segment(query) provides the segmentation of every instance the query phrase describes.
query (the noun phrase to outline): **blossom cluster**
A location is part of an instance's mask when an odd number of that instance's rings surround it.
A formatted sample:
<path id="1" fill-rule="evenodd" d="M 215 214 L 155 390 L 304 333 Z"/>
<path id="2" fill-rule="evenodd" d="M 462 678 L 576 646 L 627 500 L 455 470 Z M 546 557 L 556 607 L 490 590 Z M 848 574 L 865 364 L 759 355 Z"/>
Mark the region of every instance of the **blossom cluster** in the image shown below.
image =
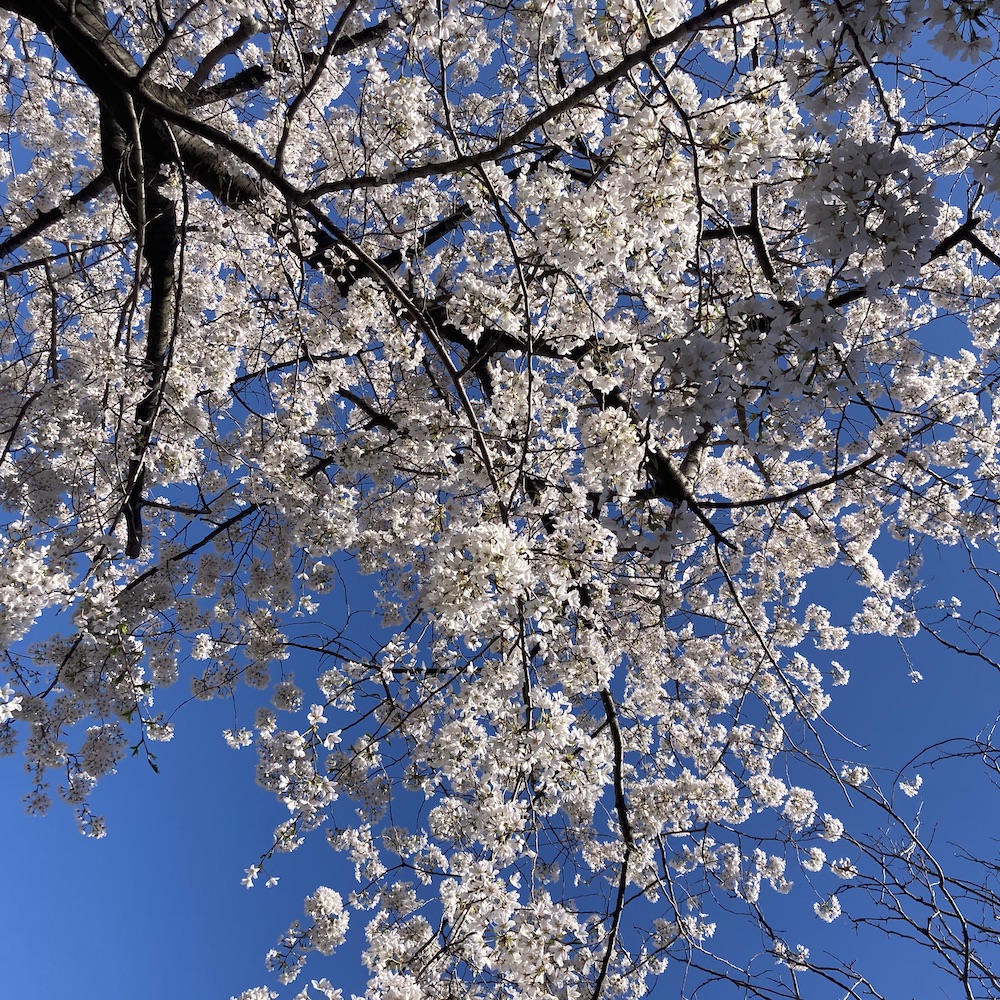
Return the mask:
<path id="1" fill-rule="evenodd" d="M 172 703 L 226 698 L 237 710 L 224 741 L 256 753 L 256 780 L 288 812 L 243 882 L 274 884 L 275 857 L 323 831 L 355 882 L 316 889 L 268 959 L 284 985 L 339 947 L 365 914 L 367 994 L 374 999 L 637 997 L 674 961 L 723 979 L 741 964 L 712 951 L 734 913 L 756 922 L 783 985 L 814 965 L 808 945 L 785 943 L 765 917 L 776 896 L 814 889 L 817 935 L 868 887 L 885 815 L 903 828 L 901 809 L 879 790 L 877 769 L 836 726 L 840 689 L 870 668 L 848 643 L 872 633 L 905 641 L 933 621 L 975 637 L 959 605 L 926 597 L 922 556 L 934 546 L 994 549 L 1000 540 L 1000 406 L 995 404 L 1000 312 L 990 213 L 1000 189 L 995 113 L 957 77 L 945 96 L 980 110 L 943 125 L 918 63 L 930 46 L 968 59 L 996 15 L 973 0 L 744 2 L 534 0 L 507 6 L 379 0 L 169 3 L 0 0 L 5 122 L 24 163 L 5 185 L 0 386 L 0 645 L 0 751 L 25 753 L 34 813 L 61 796 L 94 836 L 105 828 L 89 807 L 94 784 L 185 725 Z M 931 343 L 931 322 L 963 315 L 962 344 Z M 337 1000 L 339 989 L 319 978 L 297 996 Z M 923 779 L 896 774 L 905 807 Z M 851 610 L 826 595 L 849 578 Z M 241 1000 L 273 1000 L 264 986 Z"/>

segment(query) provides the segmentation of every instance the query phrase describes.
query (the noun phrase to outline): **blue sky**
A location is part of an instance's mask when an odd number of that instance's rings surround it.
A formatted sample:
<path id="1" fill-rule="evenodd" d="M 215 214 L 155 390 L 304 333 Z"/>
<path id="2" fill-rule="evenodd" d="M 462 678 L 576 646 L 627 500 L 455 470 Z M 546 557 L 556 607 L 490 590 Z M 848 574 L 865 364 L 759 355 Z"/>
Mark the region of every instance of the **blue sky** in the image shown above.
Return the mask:
<path id="1" fill-rule="evenodd" d="M 234 751 L 224 744 L 221 729 L 232 725 L 232 703 L 189 703 L 178 716 L 178 735 L 173 743 L 157 746 L 159 775 L 140 758 L 130 758 L 96 791 L 95 804 L 108 817 L 108 835 L 98 842 L 78 834 L 71 810 L 57 801 L 47 817 L 29 817 L 16 805 L 27 781 L 17 757 L 0 762 L 0 794 L 3 798 L 2 853 L 6 860 L 0 932 L 8 962 L 2 995 L 46 998 L 73 994 L 79 1000 L 158 1000 L 226 998 L 271 979 L 264 969 L 264 955 L 293 919 L 302 916 L 302 898 L 319 884 L 343 884 L 345 863 L 319 839 L 294 854 L 281 856 L 275 868 L 282 878 L 276 887 L 247 889 L 241 884 L 245 869 L 270 845 L 272 827 L 284 817 L 281 805 L 254 784 L 255 750 Z M 346 995 L 364 986 L 357 960 L 338 963 L 338 972 L 359 969 L 343 980 Z M 252 705 L 247 692 L 240 693 L 245 706 Z"/>
<path id="2" fill-rule="evenodd" d="M 196 704 L 183 713 L 176 743 L 159 747 L 160 774 L 154 774 L 140 758 L 129 758 L 95 798 L 110 821 L 107 838 L 95 842 L 77 833 L 71 810 L 57 803 L 45 818 L 28 817 L 16 805 L 26 780 L 17 758 L 2 762 L 0 792 L 4 797 L 3 854 L 6 861 L 4 896 L 15 903 L 4 908 L 2 933 L 6 953 L 15 959 L 5 974 L 6 995 L 117 1000 L 141 995 L 148 1000 L 222 998 L 264 981 L 263 956 L 292 917 L 301 913 L 301 892 L 289 893 L 281 882 L 275 889 L 248 891 L 239 883 L 245 869 L 266 847 L 279 807 L 253 783 L 253 750 L 236 753 L 222 743 L 226 706 Z"/>

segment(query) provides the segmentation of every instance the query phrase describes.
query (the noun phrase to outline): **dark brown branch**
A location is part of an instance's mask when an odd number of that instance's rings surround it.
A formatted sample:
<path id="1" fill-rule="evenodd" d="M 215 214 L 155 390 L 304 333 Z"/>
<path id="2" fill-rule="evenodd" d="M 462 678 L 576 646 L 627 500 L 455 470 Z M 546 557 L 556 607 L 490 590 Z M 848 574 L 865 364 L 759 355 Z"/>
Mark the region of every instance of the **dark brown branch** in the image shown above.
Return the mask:
<path id="1" fill-rule="evenodd" d="M 145 344 L 146 389 L 135 410 L 136 438 L 130 455 L 122 511 L 127 531 L 126 554 L 130 559 L 140 557 L 143 540 L 142 510 L 145 481 L 144 459 L 153 435 L 155 419 L 164 384 L 174 325 L 177 284 L 176 258 L 180 243 L 176 204 L 162 189 L 164 168 L 179 166 L 177 150 L 168 127 L 154 118 L 136 115 L 131 102 L 124 98 L 116 107 L 101 101 L 101 132 L 105 171 L 112 177 L 123 205 L 135 228 L 139 251 L 146 264 L 149 298 Z"/>
<path id="2" fill-rule="evenodd" d="M 972 233 L 967 238 L 969 243 L 984 257 L 996 266 L 1000 267 L 1000 254 L 986 246 L 978 234 Z"/>
<path id="3" fill-rule="evenodd" d="M 194 108 L 234 98 L 259 89 L 274 79 L 276 74 L 287 74 L 293 70 L 288 64 L 275 62 L 275 67 L 251 66 L 222 81 L 211 86 L 194 89 L 191 82 L 185 91 L 188 106 Z M 400 17 L 394 14 L 352 35 L 337 38 L 332 49 L 332 55 L 337 56 L 347 54 L 367 45 L 377 43 L 402 22 Z M 302 57 L 302 69 L 310 73 L 319 62 L 320 57 L 313 53 L 305 53 Z"/>
<path id="4" fill-rule="evenodd" d="M 624 855 L 620 864 L 616 898 L 602 962 L 595 982 L 591 1000 L 599 1000 L 608 974 L 617 942 L 621 919 L 625 906 L 629 864 L 635 844 L 624 788 L 624 756 L 623 741 L 614 700 L 609 690 L 605 687 L 600 693 L 611 735 L 614 750 L 613 769 L 613 787 L 616 813 L 624 847 Z"/>
<path id="5" fill-rule="evenodd" d="M 208 87 L 204 87 L 195 93 L 186 93 L 188 106 L 192 108 L 200 107 L 226 100 L 232 99 L 261 88 L 273 78 L 271 73 L 262 67 L 254 66 L 238 72 L 234 76 Z"/>
<path id="6" fill-rule="evenodd" d="M 207 53 L 193 76 L 185 88 L 185 94 L 197 95 L 215 68 L 221 60 L 237 51 L 242 45 L 261 30 L 261 25 L 251 16 L 244 14 L 240 19 L 240 25 L 231 35 L 221 41 Z"/>
<path id="7" fill-rule="evenodd" d="M 38 235 L 50 226 L 60 221 L 75 208 L 96 198 L 112 185 L 112 178 L 106 170 L 102 170 L 63 204 L 42 213 L 20 231 L 13 234 L 0 243 L 0 257 L 8 255 L 22 246 L 29 240 Z"/>
<path id="8" fill-rule="evenodd" d="M 761 227 L 759 207 L 759 189 L 757 184 L 753 184 L 750 191 L 751 201 L 750 209 L 751 215 L 750 236 L 758 263 L 765 278 L 772 289 L 777 289 L 779 285 L 777 277 Z"/>

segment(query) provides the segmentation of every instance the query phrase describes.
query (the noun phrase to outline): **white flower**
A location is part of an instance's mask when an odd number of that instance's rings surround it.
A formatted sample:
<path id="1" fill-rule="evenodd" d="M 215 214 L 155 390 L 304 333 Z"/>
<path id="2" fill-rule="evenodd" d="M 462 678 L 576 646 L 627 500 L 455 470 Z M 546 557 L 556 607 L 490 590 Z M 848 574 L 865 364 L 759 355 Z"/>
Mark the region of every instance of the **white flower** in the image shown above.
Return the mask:
<path id="1" fill-rule="evenodd" d="M 14 713 L 22 710 L 23 696 L 13 696 L 14 689 L 7 685 L 0 692 L 4 700 L 0 705 L 0 724 L 6 723 L 13 718 Z"/>
<path id="2" fill-rule="evenodd" d="M 826 841 L 833 842 L 840 840 L 844 832 L 844 826 L 843 822 L 827 813 L 823 815 L 822 824 L 822 828 L 819 835 Z"/>
<path id="3" fill-rule="evenodd" d="M 810 790 L 796 786 L 789 790 L 787 801 L 783 810 L 783 814 L 796 828 L 800 828 L 810 823 L 814 817 L 817 806 L 814 794 Z"/>
<path id="4" fill-rule="evenodd" d="M 912 798 L 917 795 L 923 783 L 922 775 L 916 774 L 912 782 L 900 781 L 899 787 L 905 795 Z"/>
<path id="5" fill-rule="evenodd" d="M 809 949 L 799 943 L 793 949 L 781 941 L 776 941 L 774 951 L 775 957 L 779 964 L 784 965 L 791 969 L 800 970 L 806 969 L 809 956 Z"/>
<path id="6" fill-rule="evenodd" d="M 869 772 L 867 768 L 861 765 L 844 765 L 841 771 L 841 777 L 847 784 L 855 787 L 859 787 L 869 779 Z"/>
<path id="7" fill-rule="evenodd" d="M 338 892 L 321 885 L 305 902 L 305 911 L 314 921 L 310 934 L 311 946 L 324 955 L 330 955 L 345 939 L 350 916 L 345 912 L 342 898 Z"/>
<path id="8" fill-rule="evenodd" d="M 825 922 L 830 923 L 837 919 L 840 915 L 842 911 L 840 902 L 837 896 L 832 896 L 822 903 L 814 903 L 814 910 L 816 915 Z"/>
<path id="9" fill-rule="evenodd" d="M 817 872 L 821 870 L 826 860 L 826 853 L 820 848 L 814 847 L 809 849 L 808 855 L 802 862 L 802 867 L 806 870 L 812 872 Z"/>
<path id="10" fill-rule="evenodd" d="M 323 978 L 318 981 L 313 979 L 311 983 L 312 987 L 322 993 L 327 1000 L 342 1000 L 342 993 L 341 989 L 333 987 L 327 978 Z"/>
<path id="11" fill-rule="evenodd" d="M 211 635 L 203 633 L 197 636 L 193 642 L 191 654 L 193 659 L 198 660 L 209 660 L 213 655 L 215 644 Z"/>
<path id="12" fill-rule="evenodd" d="M 223 730 L 223 736 L 228 746 L 234 749 L 237 749 L 251 745 L 253 741 L 253 734 L 251 730 L 244 728 L 234 730 Z"/>
<path id="13" fill-rule="evenodd" d="M 834 686 L 842 686 L 847 684 L 850 679 L 850 671 L 845 668 L 837 661 L 831 661 L 831 678 Z"/>
<path id="14" fill-rule="evenodd" d="M 850 880 L 857 876 L 858 870 L 854 864 L 847 858 L 843 858 L 831 863 L 831 871 L 839 877 L 845 880 Z"/>
<path id="15" fill-rule="evenodd" d="M 253 887 L 255 881 L 261 870 L 259 865 L 252 865 L 246 869 L 246 877 L 240 882 L 248 889 Z"/>
<path id="16" fill-rule="evenodd" d="M 761 806 L 776 808 L 782 801 L 787 792 L 787 787 L 781 779 L 769 774 L 753 775 L 748 782 L 748 787 L 754 798 Z"/>
<path id="17" fill-rule="evenodd" d="M 317 728 L 322 724 L 326 722 L 327 718 L 324 714 L 324 706 L 313 704 L 308 715 L 308 720 L 311 728 Z"/>
<path id="18" fill-rule="evenodd" d="M 147 729 L 147 735 L 152 740 L 160 742 L 168 742 L 172 740 L 174 735 L 174 728 L 173 723 L 161 721 L 157 721 L 149 725 Z"/>
<path id="19" fill-rule="evenodd" d="M 256 714 L 255 725 L 257 729 L 262 736 L 270 736 L 276 728 L 276 718 L 273 712 L 266 708 L 259 707 Z"/>
<path id="20" fill-rule="evenodd" d="M 301 707 L 302 699 L 302 690 L 295 684 L 293 675 L 289 675 L 277 684 L 272 694 L 272 704 L 276 710 L 289 712 L 296 711 Z"/>

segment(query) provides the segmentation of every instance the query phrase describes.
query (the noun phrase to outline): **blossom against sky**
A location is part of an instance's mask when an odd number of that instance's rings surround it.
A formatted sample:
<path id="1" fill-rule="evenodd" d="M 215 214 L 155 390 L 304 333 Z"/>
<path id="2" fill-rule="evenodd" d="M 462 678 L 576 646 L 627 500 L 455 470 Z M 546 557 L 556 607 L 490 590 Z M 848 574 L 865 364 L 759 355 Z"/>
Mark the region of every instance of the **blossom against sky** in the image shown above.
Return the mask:
<path id="1" fill-rule="evenodd" d="M 96 837 L 134 808 L 160 821 L 86 891 L 69 892 L 106 933 L 82 964 L 119 973 L 121 953 L 143 957 L 142 983 L 170 960 L 213 995 L 195 957 L 247 939 L 248 903 L 202 927 L 205 900 L 264 899 L 267 949 L 304 907 L 271 965 L 290 995 L 303 960 L 352 992 L 367 921 L 368 994 L 433 1000 L 455 994 L 611 998 L 677 989 L 679 975 L 754 979 L 753 992 L 789 996 L 800 973 L 852 995 L 857 953 L 900 989 L 896 971 L 956 955 L 956 978 L 1000 992 L 990 920 L 1000 906 L 989 867 L 947 885 L 983 916 L 978 927 L 930 900 L 954 831 L 974 857 L 991 858 L 983 780 L 956 781 L 945 762 L 914 757 L 928 742 L 975 772 L 996 693 L 955 679 L 993 677 L 982 658 L 951 662 L 921 640 L 941 624 L 973 654 L 997 617 L 967 592 L 962 547 L 1000 543 L 1000 426 L 996 347 L 1000 318 L 994 234 L 996 103 L 961 104 L 974 79 L 909 64 L 914 30 L 948 50 L 994 16 L 970 0 L 883 9 L 877 4 L 631 4 L 412 5 L 370 0 L 245 5 L 124 2 L 115 13 L 96 0 L 0 0 L 7 19 L 6 109 L 25 160 L 7 184 L 2 385 L 5 572 L 0 592 L 7 679 L 2 746 L 27 750 L 38 806 L 64 796 Z M 325 614 L 336 552 L 351 552 L 378 583 L 395 636 L 369 643 Z M 843 939 L 860 920 L 892 933 L 898 892 L 907 933 L 932 926 L 922 963 Z M 147 953 L 108 929 L 125 913 L 137 928 L 155 907 L 198 938 Z M 938 350 L 923 329 L 940 310 L 965 316 L 971 337 Z M 258 859 L 276 822 L 279 847 L 309 836 L 298 860 Z M 941 544 L 954 546 L 937 578 L 941 603 L 920 588 Z M 189 694 L 226 704 L 238 687 L 237 712 L 173 708 Z M 130 762 L 145 790 L 94 788 Z M 217 809 L 232 809 L 250 848 L 225 842 Z M 256 957 L 220 994 L 268 981 Z M 223 728 L 245 747 L 217 770 Z M 326 962 L 343 936 L 347 900 L 356 943 Z M 884 636 L 918 637 L 908 664 Z M 250 803 L 256 751 L 256 777 L 279 804 Z M 337 824 L 339 855 L 324 848 L 323 828 Z M 213 843 L 212 879 L 195 877 Z"/>
<path id="2" fill-rule="evenodd" d="M 0 793 L 4 806 L 1 841 L 7 865 L 0 933 L 13 958 L 4 977 L 10 996 L 74 996 L 79 1000 L 133 1000 L 139 989 L 144 1000 L 224 1000 L 269 979 L 262 961 L 306 896 L 323 882 L 346 895 L 355 885 L 351 866 L 317 837 L 268 865 L 280 881 L 268 889 L 261 878 L 250 891 L 243 884 L 244 874 L 266 848 L 282 809 L 254 783 L 254 749 L 233 750 L 226 745 L 222 731 L 235 725 L 231 702 L 188 703 L 176 716 L 177 738 L 156 748 L 159 773 L 153 773 L 140 758 L 125 758 L 116 775 L 103 782 L 96 800 L 107 821 L 107 837 L 97 840 L 79 835 L 71 810 L 57 802 L 46 817 L 30 817 L 17 807 L 26 782 L 18 757 L 0 761 Z M 879 766 L 890 759 L 898 765 L 927 744 L 990 727 L 1000 706 L 1000 677 L 982 663 L 944 650 L 925 636 L 900 645 L 893 639 L 870 635 L 856 639 L 838 657 L 851 679 L 837 693 L 829 715 L 848 736 L 864 733 L 868 741 L 856 756 L 885 790 L 908 778 Z M 956 765 L 923 768 L 914 813 L 924 798 L 941 827 L 927 834 L 939 842 L 957 838 L 991 856 L 1000 808 L 988 776 Z M 813 956 L 872 946 L 870 937 L 856 936 L 850 924 L 850 901 L 805 888 L 808 872 L 788 872 L 797 885 L 782 903 L 790 942 L 807 942 Z M 951 984 L 941 978 L 941 993 L 926 992 L 935 974 L 887 942 L 876 942 L 870 953 L 857 952 L 858 966 L 892 972 L 901 997 L 947 996 Z M 350 937 L 332 959 L 312 958 L 302 983 L 324 975 L 348 997 L 364 989 L 359 937 Z M 940 589 L 949 584 L 973 597 L 956 552 L 944 550 L 927 565 Z M 831 573 L 822 581 L 831 602 L 845 613 L 859 605 L 865 591 Z M 678 995 L 680 966 L 661 975 L 652 1000 L 672 1000 Z M 753 953 L 753 936 L 721 924 L 719 943 Z M 825 843 L 819 869 L 854 857 L 850 843 Z M 252 717 L 255 706 L 252 692 L 238 692 L 239 722 Z M 305 656 L 294 665 L 302 682 L 316 666 Z"/>

